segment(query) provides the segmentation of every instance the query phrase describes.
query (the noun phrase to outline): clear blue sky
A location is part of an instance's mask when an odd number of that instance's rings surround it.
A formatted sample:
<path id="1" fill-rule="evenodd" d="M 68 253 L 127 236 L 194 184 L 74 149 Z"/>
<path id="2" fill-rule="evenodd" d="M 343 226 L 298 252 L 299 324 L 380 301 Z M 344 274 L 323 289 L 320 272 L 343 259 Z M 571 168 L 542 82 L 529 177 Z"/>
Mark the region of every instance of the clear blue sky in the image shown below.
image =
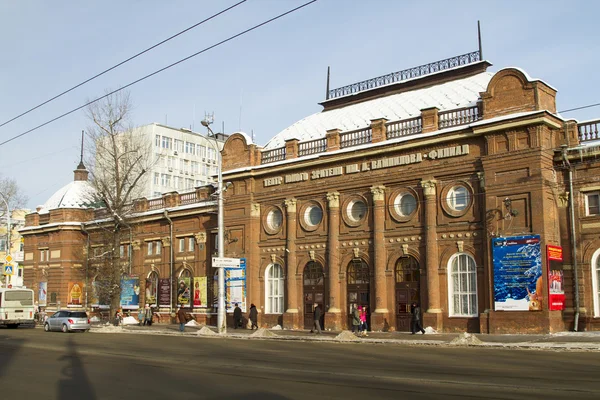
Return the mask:
<path id="1" fill-rule="evenodd" d="M 515 65 L 558 89 L 557 105 L 562 110 L 599 102 L 600 32 L 596 26 L 600 3 L 592 1 L 486 1 L 320 0 L 306 8 L 208 52 L 138 84 L 130 89 L 135 108 L 133 121 L 137 126 L 155 122 L 202 131 L 200 123 L 205 111 L 214 112 L 217 128 L 224 122 L 226 132 L 253 131 L 260 145 L 294 122 L 321 109 L 317 103 L 325 98 L 326 66 L 331 66 L 331 88 L 471 51 L 477 50 L 476 23 L 481 19 L 484 58 L 492 62 L 491 71 Z M 237 2 L 233 0 L 205 1 L 82 1 L 0 0 L 0 37 L 3 43 L 0 58 L 0 123 L 222 9 Z M 177 38 L 155 50 L 0 129 L 0 143 L 104 93 L 107 88 L 115 89 L 304 2 L 300 0 L 249 0 L 232 11 Z M 0 147 L 0 173 L 16 179 L 29 200 L 29 208 L 44 203 L 56 190 L 72 180 L 79 157 L 80 132 L 88 126 L 82 110 Z M 581 120 L 600 118 L 600 106 L 564 115 Z"/>

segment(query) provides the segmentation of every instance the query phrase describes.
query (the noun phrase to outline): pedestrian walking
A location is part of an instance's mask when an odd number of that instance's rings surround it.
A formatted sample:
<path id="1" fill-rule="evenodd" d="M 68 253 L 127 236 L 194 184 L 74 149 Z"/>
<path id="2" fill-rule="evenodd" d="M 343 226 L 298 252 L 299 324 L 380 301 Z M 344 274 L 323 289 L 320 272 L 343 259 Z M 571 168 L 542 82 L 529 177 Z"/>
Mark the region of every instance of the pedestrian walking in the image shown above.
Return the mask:
<path id="1" fill-rule="evenodd" d="M 235 303 L 235 306 L 233 314 L 234 328 L 235 329 L 242 326 L 242 311 L 240 307 L 239 308 L 238 303 Z"/>
<path id="2" fill-rule="evenodd" d="M 123 315 L 120 309 L 117 309 L 116 313 L 115 314 L 115 318 L 114 325 L 117 326 L 121 325 L 122 323 Z"/>
<path id="3" fill-rule="evenodd" d="M 183 307 L 183 305 L 179 305 L 179 308 L 177 312 L 177 317 L 179 324 L 179 331 L 183 333 L 185 329 L 185 326 L 187 322 L 187 316 Z"/>
<path id="4" fill-rule="evenodd" d="M 367 332 L 368 328 L 367 321 L 367 308 L 368 307 L 364 306 L 363 307 L 359 307 L 360 309 L 360 322 L 361 320 L 360 331 L 362 336 L 368 336 Z"/>
<path id="5" fill-rule="evenodd" d="M 422 334 L 425 334 L 425 331 L 422 326 L 421 321 L 421 309 L 417 302 L 413 302 L 411 305 L 411 314 L 412 312 L 411 321 L 411 334 L 415 334 L 417 330 L 420 330 Z"/>
<path id="6" fill-rule="evenodd" d="M 352 306 L 352 332 L 357 334 L 360 332 L 358 332 L 360 325 L 360 314 L 354 303 Z"/>
<path id="7" fill-rule="evenodd" d="M 251 304 L 249 314 L 249 318 L 251 322 L 251 329 L 253 330 L 255 326 L 257 330 L 258 329 L 257 320 L 257 310 L 255 305 L 253 304 Z"/>
<path id="8" fill-rule="evenodd" d="M 153 312 L 152 307 L 151 307 L 147 304 L 146 303 L 145 310 L 145 316 L 144 325 L 151 326 L 153 321 Z"/>
<path id="9" fill-rule="evenodd" d="M 139 326 L 143 326 L 144 325 L 145 315 L 145 309 L 141 308 L 140 307 L 138 314 L 138 318 Z"/>
<path id="10" fill-rule="evenodd" d="M 315 304 L 314 309 L 313 316 L 314 320 L 313 325 L 313 330 L 312 328 L 311 333 L 313 332 L 317 334 L 321 334 L 322 333 L 320 323 L 321 314 L 321 309 L 319 304 Z"/>

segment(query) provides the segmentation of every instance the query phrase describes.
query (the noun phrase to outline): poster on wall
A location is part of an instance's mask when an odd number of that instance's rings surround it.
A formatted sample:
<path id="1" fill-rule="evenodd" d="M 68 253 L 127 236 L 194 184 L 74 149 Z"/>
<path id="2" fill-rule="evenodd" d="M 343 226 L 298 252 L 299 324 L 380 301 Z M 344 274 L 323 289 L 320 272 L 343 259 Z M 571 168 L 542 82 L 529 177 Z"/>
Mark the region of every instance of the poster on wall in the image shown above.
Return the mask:
<path id="1" fill-rule="evenodd" d="M 158 301 L 159 307 L 169 307 L 171 304 L 171 290 L 170 279 L 159 279 L 158 290 Z"/>
<path id="2" fill-rule="evenodd" d="M 563 258 L 563 249 L 559 246 L 547 245 L 547 252 L 548 274 L 549 296 L 549 310 L 564 310 L 565 296 L 563 282 L 564 284 L 563 264 L 562 266 Z"/>
<path id="3" fill-rule="evenodd" d="M 177 304 L 187 308 L 191 306 L 190 300 L 191 298 L 190 279 L 189 277 L 181 277 L 178 279 L 177 296 Z"/>
<path id="4" fill-rule="evenodd" d="M 541 311 L 543 306 L 542 267 L 540 240 L 540 235 L 527 235 L 492 239 L 492 248 L 494 275 L 494 310 L 499 311 Z"/>
<path id="5" fill-rule="evenodd" d="M 106 309 L 110 309 L 110 304 L 109 306 L 110 301 L 108 297 L 108 290 L 102 286 L 102 282 L 95 280 L 92 283 L 92 290 L 90 294 L 89 302 L 93 308 Z"/>
<path id="6" fill-rule="evenodd" d="M 150 305 L 151 306 L 155 307 L 157 305 L 158 285 L 158 279 L 154 279 L 148 278 L 145 283 L 146 287 L 145 288 L 145 303 Z"/>
<path id="7" fill-rule="evenodd" d="M 41 306 L 46 306 L 47 304 L 47 282 L 40 282 L 39 284 L 38 301 L 38 305 Z"/>
<path id="8" fill-rule="evenodd" d="M 69 282 L 68 285 L 67 307 L 83 307 L 83 282 Z"/>
<path id="9" fill-rule="evenodd" d="M 240 258 L 240 267 L 229 268 L 225 268 L 225 290 L 226 297 L 225 299 L 227 312 L 233 312 L 236 302 L 244 313 L 247 311 L 246 306 L 246 258 Z"/>
<path id="10" fill-rule="evenodd" d="M 202 307 L 207 307 L 207 277 L 194 277 L 193 280 L 194 283 L 193 288 L 193 308 Z"/>
<path id="11" fill-rule="evenodd" d="M 139 296 L 140 292 L 139 277 L 130 277 L 128 278 L 122 278 L 121 283 L 121 291 L 120 304 L 123 309 L 139 309 Z"/>

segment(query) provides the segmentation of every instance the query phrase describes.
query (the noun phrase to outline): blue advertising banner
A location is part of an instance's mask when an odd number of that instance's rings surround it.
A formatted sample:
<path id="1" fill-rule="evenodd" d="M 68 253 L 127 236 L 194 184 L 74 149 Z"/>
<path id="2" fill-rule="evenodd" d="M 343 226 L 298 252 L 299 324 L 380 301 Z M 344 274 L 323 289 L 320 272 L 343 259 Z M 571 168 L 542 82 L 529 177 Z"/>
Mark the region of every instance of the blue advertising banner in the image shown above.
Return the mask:
<path id="1" fill-rule="evenodd" d="M 240 258 L 240 268 L 225 268 L 225 284 L 226 300 L 225 298 L 227 312 L 233 312 L 236 302 L 244 313 L 247 311 L 246 306 L 246 258 Z"/>
<path id="2" fill-rule="evenodd" d="M 139 277 L 130 277 L 128 278 L 121 278 L 121 289 L 120 304 L 123 309 L 139 309 L 139 294 L 140 292 Z"/>
<path id="3" fill-rule="evenodd" d="M 540 240 L 540 235 L 529 235 L 492 239 L 492 249 L 494 273 L 494 310 L 499 311 L 536 311 L 542 309 L 542 266 Z"/>

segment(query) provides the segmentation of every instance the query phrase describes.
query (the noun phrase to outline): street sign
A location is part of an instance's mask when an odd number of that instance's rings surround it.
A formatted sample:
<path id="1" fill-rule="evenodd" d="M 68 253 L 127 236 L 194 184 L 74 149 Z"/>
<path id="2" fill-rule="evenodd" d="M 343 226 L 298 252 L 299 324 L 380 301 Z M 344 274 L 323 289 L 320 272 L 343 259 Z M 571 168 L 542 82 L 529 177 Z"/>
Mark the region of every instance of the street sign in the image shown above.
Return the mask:
<path id="1" fill-rule="evenodd" d="M 226 267 L 233 268 L 239 268 L 240 266 L 240 259 L 238 258 L 215 257 L 214 257 L 212 259 L 212 264 L 213 268 L 222 268 Z"/>
<path id="2" fill-rule="evenodd" d="M 13 275 L 14 273 L 14 266 L 10 264 L 6 264 L 5 266 L 4 264 L 4 275 Z"/>
<path id="3" fill-rule="evenodd" d="M 5 257 L 5 263 L 9 264 L 10 263 L 13 261 L 13 257 L 9 254 L 8 253 Z"/>

